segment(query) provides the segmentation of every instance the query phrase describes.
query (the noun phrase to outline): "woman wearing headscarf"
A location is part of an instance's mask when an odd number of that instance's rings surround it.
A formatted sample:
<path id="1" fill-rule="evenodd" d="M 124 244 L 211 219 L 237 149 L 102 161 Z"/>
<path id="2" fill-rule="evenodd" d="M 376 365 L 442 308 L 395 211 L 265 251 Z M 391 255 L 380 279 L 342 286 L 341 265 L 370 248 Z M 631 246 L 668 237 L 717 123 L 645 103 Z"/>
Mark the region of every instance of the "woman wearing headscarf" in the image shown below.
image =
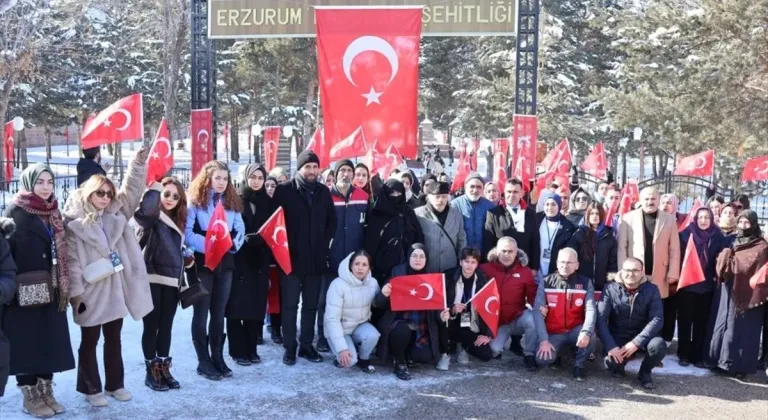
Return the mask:
<path id="1" fill-rule="evenodd" d="M 751 281 L 755 275 L 768 261 L 768 243 L 762 238 L 757 215 L 754 211 L 746 210 L 740 213 L 737 220 L 737 233 L 732 246 L 723 250 L 717 258 L 716 275 L 719 283 L 714 296 L 714 324 L 707 362 L 709 366 L 739 377 L 756 372 L 762 325 L 768 299 L 768 283 L 763 279 L 756 279 L 758 283 Z"/>
<path id="2" fill-rule="evenodd" d="M 450 314 L 449 310 L 439 311 L 392 311 L 390 305 L 391 285 L 388 281 L 374 299 L 374 307 L 385 312 L 378 323 L 378 329 L 381 335 L 377 349 L 378 359 L 385 362 L 392 358 L 394 362 L 394 372 L 397 378 L 403 380 L 411 380 L 409 365 L 415 362 L 425 364 L 436 364 L 447 350 L 440 343 L 440 328 L 439 323 L 448 321 Z M 428 255 L 424 245 L 420 243 L 414 243 L 409 249 L 407 262 L 396 267 L 392 271 L 392 278 L 397 276 L 423 274 L 427 273 Z"/>
<path id="3" fill-rule="evenodd" d="M 70 339 L 67 316 L 70 291 L 65 230 L 54 192 L 55 177 L 46 165 L 39 163 L 29 167 L 22 172 L 20 180 L 21 190 L 13 197 L 13 202 L 6 210 L 5 215 L 13 220 L 16 230 L 3 229 L 8 237 L 11 255 L 16 264 L 17 281 L 21 283 L 23 277 L 41 275 L 47 278 L 52 286 L 48 295 L 49 303 L 34 305 L 24 299 L 24 295 L 18 295 L 7 305 L 0 307 L 4 313 L 1 327 L 10 342 L 10 375 L 16 375 L 17 384 L 23 393 L 23 411 L 36 417 L 48 417 L 64 412 L 64 407 L 53 397 L 52 380 L 55 373 L 74 369 L 75 365 Z M 3 271 L 7 268 L 4 260 Z"/>
<path id="4" fill-rule="evenodd" d="M 322 172 L 321 177 L 321 181 L 328 189 L 332 188 L 335 183 L 335 173 L 332 168 L 329 168 Z"/>
<path id="5" fill-rule="evenodd" d="M 682 255 L 680 260 L 684 260 L 686 249 L 689 241 L 693 241 L 700 265 L 704 275 L 704 281 L 678 290 L 676 295 L 679 363 L 682 367 L 693 364 L 699 367 L 704 367 L 703 360 L 705 349 L 705 339 L 707 326 L 709 319 L 713 292 L 715 288 L 715 269 L 717 257 L 726 245 L 725 238 L 714 223 L 714 215 L 710 208 L 704 207 L 697 210 L 694 221 L 680 233 L 680 239 Z M 689 260 L 688 264 L 696 263 Z"/>
<path id="6" fill-rule="evenodd" d="M 679 229 L 685 221 L 687 219 L 687 215 L 678 212 L 679 206 L 679 201 L 675 194 L 663 194 L 660 198 L 659 205 L 660 209 L 666 213 L 670 214 L 676 217 L 677 224 Z"/>
<path id="7" fill-rule="evenodd" d="M 366 192 L 369 196 L 372 204 L 374 201 L 375 196 L 372 192 L 370 181 L 370 172 L 367 166 L 363 163 L 359 163 L 354 167 L 354 172 L 353 185 L 356 187 L 361 189 Z"/>
<path id="8" fill-rule="evenodd" d="M 575 226 L 561 214 L 562 202 L 560 196 L 550 191 L 543 191 L 539 199 L 543 211 L 537 214 L 537 225 L 539 228 L 540 239 L 539 244 L 540 264 L 537 279 L 542 279 L 557 270 L 557 256 L 560 250 L 566 247 L 573 234 L 575 233 Z"/>
<path id="9" fill-rule="evenodd" d="M 278 184 L 289 180 L 289 175 L 287 171 L 283 168 L 281 167 L 275 167 L 268 173 L 269 177 L 275 178 Z"/>
<path id="10" fill-rule="evenodd" d="M 724 206 L 721 210 L 718 225 L 725 238 L 728 240 L 729 244 L 732 241 L 736 234 L 736 216 L 738 213 L 734 206 L 731 204 Z"/>
<path id="11" fill-rule="evenodd" d="M 390 277 L 391 270 L 396 266 L 407 261 L 407 253 L 413 243 L 421 243 L 424 239 L 421 227 L 413 211 L 405 205 L 405 188 L 401 182 L 392 178 L 386 182 L 377 196 L 372 208 L 366 220 L 363 247 L 372 257 L 372 274 L 380 283 Z"/>
<path id="12" fill-rule="evenodd" d="M 740 194 L 732 199 L 731 203 L 736 209 L 740 213 L 741 211 L 750 209 L 750 201 L 749 197 L 745 194 Z"/>
<path id="13" fill-rule="evenodd" d="M 272 254 L 269 247 L 257 232 L 270 216 L 270 199 L 265 187 L 266 169 L 258 163 L 250 163 L 244 170 L 239 193 L 242 203 L 242 217 L 245 228 L 245 240 L 243 245 L 234 257 L 235 264 L 231 288 L 225 314 L 227 319 L 226 326 L 229 345 L 229 354 L 238 365 L 247 366 L 261 361 L 257 348 L 259 339 L 262 335 L 269 285 L 269 265 Z"/>
<path id="14" fill-rule="evenodd" d="M 607 281 L 613 281 L 618 273 L 618 266 L 617 255 L 618 245 L 611 228 L 605 226 L 605 212 L 601 204 L 594 202 L 586 208 L 584 216 L 585 223 L 579 227 L 570 240 L 568 247 L 577 250 L 579 262 L 578 274 L 593 280 L 595 291 L 602 291 Z"/>

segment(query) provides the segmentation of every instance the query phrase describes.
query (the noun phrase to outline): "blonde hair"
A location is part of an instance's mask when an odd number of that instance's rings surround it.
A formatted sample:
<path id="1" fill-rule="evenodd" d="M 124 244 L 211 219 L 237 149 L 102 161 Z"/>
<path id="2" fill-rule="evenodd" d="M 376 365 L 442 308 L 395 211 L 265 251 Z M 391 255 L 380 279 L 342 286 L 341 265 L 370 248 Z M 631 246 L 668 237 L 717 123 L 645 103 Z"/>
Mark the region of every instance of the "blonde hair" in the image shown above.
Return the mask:
<path id="1" fill-rule="evenodd" d="M 81 194 L 80 198 L 85 217 L 84 216 L 85 223 L 94 223 L 98 221 L 99 216 L 98 211 L 91 201 L 91 195 L 100 190 L 103 185 L 108 185 L 113 195 L 113 200 L 117 197 L 117 191 L 115 185 L 110 179 L 103 175 L 97 174 L 92 176 L 80 186 Z"/>

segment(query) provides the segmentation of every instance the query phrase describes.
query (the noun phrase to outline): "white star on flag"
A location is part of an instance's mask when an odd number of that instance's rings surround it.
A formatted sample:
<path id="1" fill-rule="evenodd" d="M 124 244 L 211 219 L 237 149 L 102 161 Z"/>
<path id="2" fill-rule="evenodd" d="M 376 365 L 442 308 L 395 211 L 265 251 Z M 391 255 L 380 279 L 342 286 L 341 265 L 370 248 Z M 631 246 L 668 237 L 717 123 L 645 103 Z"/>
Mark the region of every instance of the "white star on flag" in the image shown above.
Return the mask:
<path id="1" fill-rule="evenodd" d="M 216 235 L 212 235 L 211 238 L 211 242 L 215 242 L 218 238 L 217 239 Z"/>
<path id="2" fill-rule="evenodd" d="M 367 99 L 366 105 L 366 107 L 373 103 L 381 104 L 379 98 L 383 93 L 384 92 L 376 92 L 373 86 L 371 86 L 369 93 L 363 94 L 360 95 Z"/>
<path id="3" fill-rule="evenodd" d="M 411 289 L 410 291 L 410 295 L 412 296 L 416 296 L 417 294 L 416 290 L 415 289 Z"/>
<path id="4" fill-rule="evenodd" d="M 106 127 L 111 127 L 111 118 L 109 118 L 105 120 L 103 124 Z"/>

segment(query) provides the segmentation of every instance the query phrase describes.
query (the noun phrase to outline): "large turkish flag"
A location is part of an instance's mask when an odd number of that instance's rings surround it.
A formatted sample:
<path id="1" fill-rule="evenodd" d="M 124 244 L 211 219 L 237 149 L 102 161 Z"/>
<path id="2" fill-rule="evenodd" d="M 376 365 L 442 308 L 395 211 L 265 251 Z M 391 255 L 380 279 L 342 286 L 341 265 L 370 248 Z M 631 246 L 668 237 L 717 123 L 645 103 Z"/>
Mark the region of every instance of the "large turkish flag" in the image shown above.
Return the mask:
<path id="1" fill-rule="evenodd" d="M 538 128 L 537 116 L 529 115 L 513 115 L 513 130 L 511 142 L 511 167 L 520 174 L 515 176 L 521 180 L 525 179 L 530 180 L 535 178 L 537 134 L 537 126 Z M 525 187 L 529 188 L 526 182 L 524 182 Z"/>
<path id="2" fill-rule="evenodd" d="M 317 53 L 325 138 L 326 156 L 331 156 L 330 150 L 334 149 L 333 159 L 359 157 L 376 141 L 378 152 L 385 152 L 390 144 L 394 144 L 404 157 L 415 158 L 417 153 L 417 113 L 418 73 L 422 11 L 421 7 L 384 9 L 316 8 Z M 350 147 L 333 147 L 346 139 L 350 140 Z M 361 142 L 365 148 L 360 152 Z"/>
<path id="3" fill-rule="evenodd" d="M 191 110 L 191 172 L 192 177 L 196 176 L 203 166 L 212 159 L 213 154 L 211 138 L 213 129 L 212 122 L 213 117 L 211 108 L 206 109 L 197 109 Z"/>
<path id="4" fill-rule="evenodd" d="M 678 162 L 674 175 L 680 175 L 702 177 L 709 177 L 713 175 L 714 169 L 714 150 L 712 149 L 707 151 L 682 158 Z"/>
<path id="5" fill-rule="evenodd" d="M 605 178 L 608 167 L 608 165 L 605 153 L 603 142 L 599 141 L 581 165 L 581 169 L 595 177 L 601 179 Z"/>
<path id="6" fill-rule="evenodd" d="M 157 132 L 152 146 L 150 150 L 149 157 L 147 163 L 147 186 L 162 179 L 165 175 L 174 165 L 174 159 L 172 149 L 169 138 L 170 138 L 167 121 L 163 117 Z"/>
<path id="7" fill-rule="evenodd" d="M 745 162 L 742 174 L 742 182 L 757 181 L 761 181 L 768 180 L 768 156 L 763 156 L 750 159 Z"/>

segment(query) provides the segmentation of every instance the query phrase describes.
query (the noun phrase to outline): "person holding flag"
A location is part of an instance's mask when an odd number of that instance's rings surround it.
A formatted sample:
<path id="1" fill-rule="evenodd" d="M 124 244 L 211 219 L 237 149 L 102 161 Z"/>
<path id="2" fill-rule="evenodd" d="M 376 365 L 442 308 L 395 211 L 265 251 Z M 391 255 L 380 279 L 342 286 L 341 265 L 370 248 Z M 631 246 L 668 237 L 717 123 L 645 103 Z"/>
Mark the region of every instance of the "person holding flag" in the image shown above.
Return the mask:
<path id="1" fill-rule="evenodd" d="M 185 228 L 185 244 L 194 251 L 198 278 L 209 294 L 193 305 L 192 338 L 198 360 L 197 373 L 207 379 L 214 380 L 232 376 L 232 372 L 226 364 L 223 357 L 223 348 L 226 337 L 224 332 L 225 324 L 225 311 L 230 295 L 235 265 L 234 255 L 245 242 L 245 228 L 242 216 L 242 203 L 232 183 L 229 168 L 225 163 L 218 161 L 207 162 L 188 187 L 187 194 L 190 200 Z"/>
<path id="2" fill-rule="evenodd" d="M 575 364 L 573 374 L 575 380 L 583 382 L 586 378 L 584 365 L 597 343 L 594 337 L 597 314 L 592 280 L 577 273 L 579 267 L 578 254 L 573 248 L 564 248 L 559 251 L 557 258 L 557 271 L 547 276 L 539 283 L 533 312 L 539 346 L 536 359 L 538 366 L 547 366 L 558 360 L 558 354 L 566 346 L 576 346 Z"/>
<path id="3" fill-rule="evenodd" d="M 686 258 L 686 251 L 682 255 L 682 270 L 676 296 L 678 343 L 678 358 L 680 366 L 687 366 L 693 363 L 696 367 L 705 368 L 703 361 L 706 345 L 705 338 L 715 284 L 715 269 L 717 257 L 726 246 L 726 240 L 714 222 L 714 215 L 711 209 L 703 206 L 696 211 L 694 221 L 680 233 L 681 249 L 686 250 L 690 247 L 689 241 L 693 241 L 694 250 L 691 254 L 691 258 Z M 695 267 L 696 272 L 705 274 L 703 278 L 695 278 L 687 274 L 693 272 Z"/>
<path id="4" fill-rule="evenodd" d="M 75 323 L 81 327 L 81 341 L 79 349 L 77 391 L 85 395 L 88 402 L 95 407 L 107 406 L 108 402 L 103 393 L 96 353 L 99 337 L 104 334 L 104 358 L 106 381 L 104 388 L 106 394 L 120 401 L 129 401 L 133 396 L 125 389 L 122 353 L 120 341 L 123 319 L 129 314 L 138 321 L 151 312 L 153 307 L 152 296 L 146 266 L 133 227 L 128 221 L 132 218 L 146 188 L 146 177 L 145 173 L 148 148 L 143 146 L 131 161 L 119 193 L 112 181 L 101 175 L 93 175 L 69 197 L 63 211 L 66 227 L 67 254 L 56 258 L 67 258 L 70 294 Z"/>
<path id="5" fill-rule="evenodd" d="M 393 358 L 394 364 L 394 372 L 397 378 L 403 380 L 411 380 L 410 368 L 414 363 L 435 364 L 441 360 L 441 355 L 447 356 L 447 349 L 441 345 L 439 324 L 449 321 L 450 312 L 447 308 L 443 310 L 393 310 L 393 280 L 399 276 L 428 275 L 428 256 L 426 247 L 419 242 L 410 247 L 407 258 L 407 262 L 394 268 L 392 272 L 392 277 L 381 289 L 374 299 L 374 307 L 384 311 L 383 315 L 377 324 L 381 336 L 377 350 L 378 359 L 385 362 Z M 427 291 L 427 298 L 434 298 L 439 295 L 433 284 L 426 282 L 412 290 L 417 293 Z M 419 303 L 425 300 L 434 300 L 414 296 Z M 406 304 L 402 302 L 394 302 L 402 305 L 413 305 L 412 299 Z M 406 300 L 400 294 L 399 299 Z"/>

